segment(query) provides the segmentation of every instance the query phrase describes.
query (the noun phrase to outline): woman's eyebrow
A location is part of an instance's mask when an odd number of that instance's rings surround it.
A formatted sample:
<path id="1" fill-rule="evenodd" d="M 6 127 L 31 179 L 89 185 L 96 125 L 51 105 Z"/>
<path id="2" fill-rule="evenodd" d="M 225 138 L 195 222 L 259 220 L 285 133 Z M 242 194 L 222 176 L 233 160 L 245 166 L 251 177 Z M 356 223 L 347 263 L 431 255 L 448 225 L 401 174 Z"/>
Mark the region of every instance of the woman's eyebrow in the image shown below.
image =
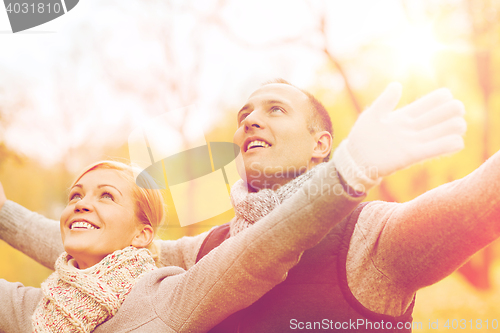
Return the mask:
<path id="1" fill-rule="evenodd" d="M 112 185 L 108 184 L 99 184 L 97 187 L 99 188 L 109 186 L 109 187 L 113 187 L 115 189 L 123 196 L 122 192 L 119 189 Z"/>

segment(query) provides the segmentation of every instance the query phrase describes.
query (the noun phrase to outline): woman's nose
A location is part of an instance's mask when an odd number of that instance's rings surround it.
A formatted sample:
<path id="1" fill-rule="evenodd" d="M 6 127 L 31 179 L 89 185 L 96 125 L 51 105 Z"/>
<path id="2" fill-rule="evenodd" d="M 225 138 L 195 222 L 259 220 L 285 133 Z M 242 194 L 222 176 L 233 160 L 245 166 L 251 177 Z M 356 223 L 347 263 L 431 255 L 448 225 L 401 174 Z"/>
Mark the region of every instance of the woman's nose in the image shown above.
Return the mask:
<path id="1" fill-rule="evenodd" d="M 88 199 L 82 198 L 81 200 L 77 201 L 77 203 L 75 205 L 75 212 L 88 212 L 92 211 L 92 206 Z"/>

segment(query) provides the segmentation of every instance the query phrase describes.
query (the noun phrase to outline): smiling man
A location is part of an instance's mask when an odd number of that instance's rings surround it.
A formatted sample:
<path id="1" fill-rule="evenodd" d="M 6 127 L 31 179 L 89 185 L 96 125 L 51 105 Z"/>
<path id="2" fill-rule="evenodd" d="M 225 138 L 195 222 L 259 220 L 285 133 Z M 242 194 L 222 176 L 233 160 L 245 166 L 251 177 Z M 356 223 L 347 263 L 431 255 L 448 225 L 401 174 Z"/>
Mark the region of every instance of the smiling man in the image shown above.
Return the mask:
<path id="1" fill-rule="evenodd" d="M 241 147 L 241 151 L 244 163 L 238 165 L 240 175 L 246 175 L 248 184 L 252 192 L 257 192 L 261 189 L 270 188 L 274 190 L 325 160 L 330 153 L 332 141 L 332 124 L 326 111 L 321 105 L 319 110 L 315 110 L 308 96 L 294 86 L 284 83 L 271 83 L 264 86 L 252 94 L 245 105 L 237 114 L 238 128 L 234 136 L 234 143 Z M 317 118 L 324 118 L 318 123 Z"/>
<path id="2" fill-rule="evenodd" d="M 352 331 L 410 331 L 415 293 L 422 287 L 435 283 L 455 270 L 473 254 L 500 235 L 500 200 L 495 190 L 500 184 L 500 152 L 466 178 L 433 189 L 406 204 L 375 202 L 361 204 L 315 247 L 305 252 L 299 264 L 289 272 L 288 278 L 251 306 L 229 317 L 211 332 L 283 332 L 300 329 L 344 329 Z M 238 127 L 233 140 L 240 146 L 242 158 L 237 165 L 242 179 L 233 186 L 231 194 L 236 216 L 228 223 L 203 234 L 174 241 L 158 241 L 161 264 L 188 268 L 229 237 L 235 237 L 240 231 L 250 227 L 303 187 L 311 177 L 333 163 L 352 196 L 362 194 L 378 183 L 382 177 L 426 159 L 459 150 L 464 145 L 461 136 L 465 130 L 463 106 L 445 89 L 439 89 L 403 108 L 393 111 L 401 96 L 401 86 L 392 83 L 373 104 L 359 118 L 347 138 L 334 153 L 333 160 L 328 162 L 332 141 L 331 121 L 323 107 L 312 95 L 282 80 L 263 85 L 252 94 L 238 114 Z M 0 212 L 0 238 L 50 267 L 60 251 L 53 240 L 58 238 L 57 224 L 8 201 Z M 26 237 L 34 240 L 28 246 L 24 242 Z M 337 177 L 336 173 L 323 177 Z M 274 251 L 271 242 L 268 251 Z"/>

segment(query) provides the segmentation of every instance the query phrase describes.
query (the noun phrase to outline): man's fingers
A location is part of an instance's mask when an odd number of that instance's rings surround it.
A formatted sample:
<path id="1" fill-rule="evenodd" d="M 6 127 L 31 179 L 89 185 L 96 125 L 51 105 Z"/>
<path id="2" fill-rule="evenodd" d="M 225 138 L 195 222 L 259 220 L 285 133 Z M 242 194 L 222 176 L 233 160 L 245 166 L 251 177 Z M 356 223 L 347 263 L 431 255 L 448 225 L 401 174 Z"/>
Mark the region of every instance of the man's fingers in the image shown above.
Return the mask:
<path id="1" fill-rule="evenodd" d="M 401 97 L 402 91 L 402 85 L 398 82 L 391 82 L 387 87 L 382 93 L 374 102 L 365 112 L 369 112 L 371 115 L 379 118 L 388 113 L 394 110 L 398 103 Z"/>
<path id="2" fill-rule="evenodd" d="M 412 103 L 399 110 L 405 114 L 410 117 L 417 117 L 436 107 L 450 101 L 454 99 L 449 89 L 445 88 L 440 88 L 424 96 Z"/>
<path id="3" fill-rule="evenodd" d="M 423 144 L 420 150 L 424 153 L 420 158 L 420 162 L 431 158 L 449 154 L 456 153 L 464 148 L 464 141 L 461 135 L 450 135 L 448 136 L 442 137 L 434 141 L 427 142 Z"/>
<path id="4" fill-rule="evenodd" d="M 464 134 L 467 128 L 467 125 L 465 121 L 462 117 L 454 117 L 422 131 L 417 132 L 418 139 L 422 142 L 431 142 L 440 138 L 445 137 L 451 135 L 458 135 L 460 136 Z"/>
<path id="5" fill-rule="evenodd" d="M 418 130 L 423 130 L 432 127 L 449 119 L 456 117 L 462 117 L 465 113 L 465 109 L 463 103 L 457 100 L 452 100 L 448 102 L 419 116 L 413 120 L 413 129 Z"/>

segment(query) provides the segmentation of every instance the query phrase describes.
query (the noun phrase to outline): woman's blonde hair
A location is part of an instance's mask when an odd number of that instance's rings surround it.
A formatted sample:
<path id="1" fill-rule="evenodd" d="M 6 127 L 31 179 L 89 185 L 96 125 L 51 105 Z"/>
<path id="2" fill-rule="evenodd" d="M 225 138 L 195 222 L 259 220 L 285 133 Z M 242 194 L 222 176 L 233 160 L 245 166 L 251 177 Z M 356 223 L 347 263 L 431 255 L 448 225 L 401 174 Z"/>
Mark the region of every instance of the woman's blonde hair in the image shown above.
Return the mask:
<path id="1" fill-rule="evenodd" d="M 107 169 L 116 170 L 120 176 L 128 182 L 132 191 L 135 203 L 134 211 L 140 223 L 149 225 L 153 228 L 155 235 L 160 225 L 165 222 L 166 214 L 164 199 L 155 181 L 147 172 L 143 171 L 136 167 L 117 161 L 104 160 L 92 164 L 86 167 L 76 179 L 72 185 L 73 186 L 86 174 L 92 170 L 103 169 Z M 147 248 L 152 252 L 154 260 L 158 261 L 158 250 L 152 241 Z M 133 172 L 139 175 L 136 180 Z"/>

